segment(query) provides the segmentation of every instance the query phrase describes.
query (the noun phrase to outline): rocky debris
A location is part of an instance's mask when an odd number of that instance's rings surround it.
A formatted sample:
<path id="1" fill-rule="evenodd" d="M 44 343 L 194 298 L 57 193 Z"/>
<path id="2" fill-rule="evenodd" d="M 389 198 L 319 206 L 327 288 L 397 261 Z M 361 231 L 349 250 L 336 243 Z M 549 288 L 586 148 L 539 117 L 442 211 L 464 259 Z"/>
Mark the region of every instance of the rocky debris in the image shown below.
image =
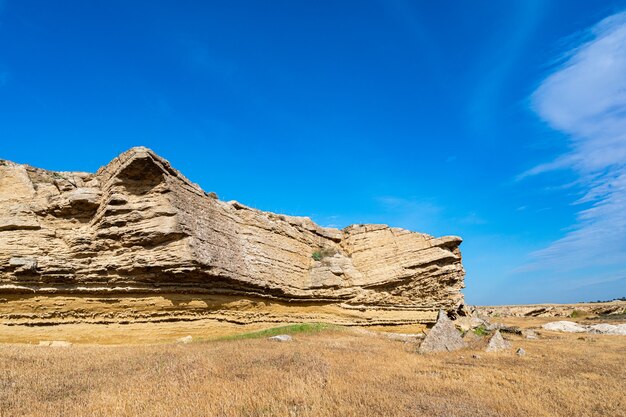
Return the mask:
<path id="1" fill-rule="evenodd" d="M 494 334 L 491 337 L 486 348 L 486 352 L 497 352 L 507 350 L 511 348 L 511 344 L 503 338 L 499 330 L 496 330 Z"/>
<path id="2" fill-rule="evenodd" d="M 193 337 L 190 335 L 189 335 L 177 339 L 176 342 L 182 344 L 188 344 L 192 342 L 193 341 Z"/>
<path id="3" fill-rule="evenodd" d="M 521 333 L 523 337 L 524 337 L 527 339 L 534 340 L 539 339 L 539 336 L 534 330 L 530 329 L 523 329 Z"/>
<path id="4" fill-rule="evenodd" d="M 491 331 L 489 332 L 499 331 L 518 335 L 522 335 L 522 331 L 519 327 L 515 326 L 508 326 L 501 323 L 495 323 L 491 324 L 491 323 L 486 326 L 486 330 Z"/>
<path id="5" fill-rule="evenodd" d="M 382 225 L 353 225 L 341 230 L 317 226 L 310 218 L 279 215 L 250 208 L 236 202 L 224 202 L 192 183 L 166 161 L 147 148 L 131 148 L 94 174 L 75 172 L 54 172 L 4 161 L 0 166 L 0 297 L 10 300 L 0 304 L 0 321 L 29 325 L 92 321 L 97 323 L 212 318 L 234 322 L 326 321 L 340 324 L 369 325 L 433 323 L 440 308 L 450 312 L 462 311 L 464 272 L 459 247 L 461 238 L 453 236 L 437 237 Z M 113 307 L 144 298 L 153 301 L 178 299 L 184 295 L 189 301 L 171 302 L 168 308 L 152 311 Z M 44 301 L 50 294 L 68 301 L 68 307 L 43 310 L 34 297 Z M 80 298 L 89 299 L 78 308 L 68 308 Z"/>
<path id="6" fill-rule="evenodd" d="M 455 326 L 460 330 L 464 332 L 467 332 L 482 326 L 486 327 L 490 324 L 485 320 L 481 318 L 471 315 L 467 316 L 462 316 L 457 318 L 454 322 Z"/>
<path id="7" fill-rule="evenodd" d="M 590 333 L 597 334 L 620 335 L 626 335 L 626 324 L 619 324 L 615 325 L 603 323 L 591 325 L 586 325 L 568 321 L 558 321 L 544 324 L 542 328 L 546 330 L 573 333 Z"/>
<path id="8" fill-rule="evenodd" d="M 511 306 L 477 306 L 473 308 L 479 316 L 484 317 L 574 317 L 582 315 L 589 316 L 606 316 L 622 314 L 626 314 L 626 301 L 610 301 L 612 302 L 590 303 L 566 304 L 513 305 Z"/>
<path id="9" fill-rule="evenodd" d="M 270 337 L 269 336 L 269 340 L 280 342 L 289 342 L 293 341 L 293 340 L 292 336 L 285 334 L 280 334 L 282 335 L 277 335 Z"/>
<path id="10" fill-rule="evenodd" d="M 481 359 L 481 356 L 476 354 L 473 354 L 472 357 L 474 359 Z"/>
<path id="11" fill-rule="evenodd" d="M 521 357 L 526 355 L 526 351 L 522 348 L 521 347 L 516 350 L 516 355 Z"/>
<path id="12" fill-rule="evenodd" d="M 437 321 L 430 331 L 426 335 L 418 350 L 421 353 L 441 352 L 458 350 L 467 347 L 466 342 L 462 339 L 461 335 L 447 315 L 445 311 L 440 310 L 438 316 Z"/>
<path id="13" fill-rule="evenodd" d="M 72 343 L 71 342 L 63 341 L 40 341 L 38 346 L 58 347 L 68 347 L 72 345 Z"/>

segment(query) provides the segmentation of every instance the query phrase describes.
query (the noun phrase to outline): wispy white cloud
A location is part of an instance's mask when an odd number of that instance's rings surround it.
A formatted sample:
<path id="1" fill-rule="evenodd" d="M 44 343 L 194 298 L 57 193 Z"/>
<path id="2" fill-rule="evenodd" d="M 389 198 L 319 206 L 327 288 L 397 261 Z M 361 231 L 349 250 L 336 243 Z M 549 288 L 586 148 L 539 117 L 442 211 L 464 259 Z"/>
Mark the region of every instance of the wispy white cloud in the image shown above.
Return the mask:
<path id="1" fill-rule="evenodd" d="M 573 203 L 581 207 L 577 214 L 577 222 L 564 236 L 547 247 L 534 253 L 534 266 L 562 269 L 573 269 L 620 263 L 626 263 L 626 11 L 605 19 L 589 30 L 586 41 L 567 52 L 565 62 L 543 81 L 532 96 L 533 108 L 551 127 L 567 134 L 570 139 L 570 150 L 552 161 L 534 168 L 525 173 L 521 177 L 540 174 L 559 169 L 571 169 L 579 175 L 578 185 L 583 189 L 583 196 Z"/>

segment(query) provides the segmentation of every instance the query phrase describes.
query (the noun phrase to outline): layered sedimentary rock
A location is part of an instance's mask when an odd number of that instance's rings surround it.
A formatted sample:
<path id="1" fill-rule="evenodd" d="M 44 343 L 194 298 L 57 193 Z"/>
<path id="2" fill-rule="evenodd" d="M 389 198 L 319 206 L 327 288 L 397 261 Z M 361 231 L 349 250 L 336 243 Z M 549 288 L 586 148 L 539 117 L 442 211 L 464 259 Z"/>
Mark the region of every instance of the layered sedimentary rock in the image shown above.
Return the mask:
<path id="1" fill-rule="evenodd" d="M 547 304 L 525 305 L 484 306 L 476 306 L 475 311 L 480 315 L 490 317 L 564 317 L 597 316 L 604 316 L 621 315 L 626 314 L 626 301 L 613 301 L 609 302 L 582 303 L 572 304 Z"/>
<path id="2" fill-rule="evenodd" d="M 458 237 L 436 237 L 381 225 L 353 225 L 342 230 L 319 227 L 308 218 L 279 215 L 250 208 L 234 201 L 224 202 L 196 186 L 148 148 L 132 148 L 95 173 L 53 172 L 0 160 L 0 320 L 6 324 L 49 324 L 73 322 L 118 322 L 164 320 L 190 320 L 209 317 L 236 322 L 321 320 L 346 324 L 391 324 L 433 322 L 440 309 L 452 312 L 462 307 L 463 270 Z"/>

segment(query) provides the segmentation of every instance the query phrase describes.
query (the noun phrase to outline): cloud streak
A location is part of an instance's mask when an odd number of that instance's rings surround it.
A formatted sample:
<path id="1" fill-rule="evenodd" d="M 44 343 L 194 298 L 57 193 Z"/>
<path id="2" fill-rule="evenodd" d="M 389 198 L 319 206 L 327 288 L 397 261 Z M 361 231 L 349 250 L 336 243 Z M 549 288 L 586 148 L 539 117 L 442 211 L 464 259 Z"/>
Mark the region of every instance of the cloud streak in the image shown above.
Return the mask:
<path id="1" fill-rule="evenodd" d="M 567 134 L 570 139 L 569 151 L 550 162 L 536 167 L 525 173 L 521 177 L 545 173 L 560 169 L 571 169 L 580 177 L 577 182 L 583 191 L 582 197 L 573 203 L 580 206 L 577 216 L 577 221 L 562 238 L 533 254 L 533 266 L 565 270 L 626 263 L 626 11 L 606 18 L 589 30 L 587 40 L 567 53 L 565 62 L 541 83 L 532 96 L 533 109 L 552 128 Z"/>

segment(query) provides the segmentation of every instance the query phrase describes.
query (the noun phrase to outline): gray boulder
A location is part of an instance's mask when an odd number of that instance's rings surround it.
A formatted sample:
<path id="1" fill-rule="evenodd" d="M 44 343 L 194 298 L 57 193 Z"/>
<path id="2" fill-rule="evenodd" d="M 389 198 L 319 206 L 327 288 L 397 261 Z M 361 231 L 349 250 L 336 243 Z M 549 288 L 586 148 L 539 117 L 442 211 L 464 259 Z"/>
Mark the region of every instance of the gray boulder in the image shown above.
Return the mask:
<path id="1" fill-rule="evenodd" d="M 466 342 L 462 339 L 461 335 L 447 315 L 443 310 L 440 310 L 438 316 L 436 324 L 433 327 L 427 334 L 424 340 L 421 344 L 418 350 L 419 353 L 444 352 L 455 351 L 467 347 Z"/>
<path id="2" fill-rule="evenodd" d="M 490 339 L 485 352 L 497 352 L 507 350 L 511 348 L 511 344 L 503 338 L 499 330 L 497 330 Z"/>

